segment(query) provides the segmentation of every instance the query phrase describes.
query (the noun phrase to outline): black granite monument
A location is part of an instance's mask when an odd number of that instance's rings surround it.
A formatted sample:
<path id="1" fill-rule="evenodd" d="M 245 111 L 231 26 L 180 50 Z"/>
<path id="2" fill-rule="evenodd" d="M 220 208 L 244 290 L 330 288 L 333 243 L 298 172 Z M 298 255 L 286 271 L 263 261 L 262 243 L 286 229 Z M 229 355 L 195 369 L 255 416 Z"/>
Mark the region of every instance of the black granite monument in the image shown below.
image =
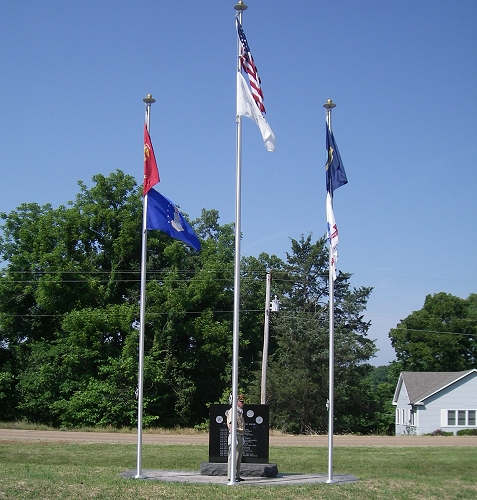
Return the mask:
<path id="1" fill-rule="evenodd" d="M 269 457 L 269 409 L 268 405 L 257 405 L 245 404 L 243 409 L 245 426 L 243 454 L 242 463 L 268 463 Z M 221 404 L 215 404 L 210 406 L 209 456 L 209 461 L 217 463 L 227 462 L 228 452 L 228 431 L 226 423 L 227 419 L 227 412 L 232 410 L 229 405 Z"/>
<path id="2" fill-rule="evenodd" d="M 276 477 L 278 470 L 276 464 L 269 464 L 269 405 L 251 404 L 245 404 L 243 409 L 245 426 L 242 465 L 242 475 L 249 476 L 259 476 Z M 229 404 L 213 404 L 210 409 L 209 454 L 209 463 L 201 463 L 201 475 L 227 475 L 228 445 L 227 412 L 232 410 Z"/>

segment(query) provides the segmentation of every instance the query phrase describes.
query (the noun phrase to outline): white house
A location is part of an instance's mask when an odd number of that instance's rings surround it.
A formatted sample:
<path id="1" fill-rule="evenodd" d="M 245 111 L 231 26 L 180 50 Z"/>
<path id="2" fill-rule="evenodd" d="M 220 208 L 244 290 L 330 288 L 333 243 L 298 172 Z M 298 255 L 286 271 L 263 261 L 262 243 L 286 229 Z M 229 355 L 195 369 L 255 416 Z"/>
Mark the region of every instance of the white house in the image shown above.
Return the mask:
<path id="1" fill-rule="evenodd" d="M 477 369 L 458 372 L 401 372 L 394 395 L 393 403 L 396 407 L 395 420 L 395 435 L 412 434 L 420 435 L 430 433 L 438 429 L 455 433 L 460 429 L 469 428 L 477 428 L 476 416 L 477 412 Z"/>

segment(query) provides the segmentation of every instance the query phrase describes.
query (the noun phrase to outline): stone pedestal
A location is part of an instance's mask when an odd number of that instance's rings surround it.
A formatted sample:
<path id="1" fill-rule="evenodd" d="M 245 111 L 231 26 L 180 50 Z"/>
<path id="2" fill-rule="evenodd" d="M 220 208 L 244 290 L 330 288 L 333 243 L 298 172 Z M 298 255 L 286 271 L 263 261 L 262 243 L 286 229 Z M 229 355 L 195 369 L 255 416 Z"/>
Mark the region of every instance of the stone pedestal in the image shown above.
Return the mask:
<path id="1" fill-rule="evenodd" d="M 241 477 L 276 477 L 278 474 L 278 469 L 276 464 L 272 463 L 263 464 L 255 463 L 241 463 Z M 227 468 L 228 464 L 224 463 L 202 462 L 200 465 L 200 474 L 204 476 L 227 476 L 228 472 Z"/>

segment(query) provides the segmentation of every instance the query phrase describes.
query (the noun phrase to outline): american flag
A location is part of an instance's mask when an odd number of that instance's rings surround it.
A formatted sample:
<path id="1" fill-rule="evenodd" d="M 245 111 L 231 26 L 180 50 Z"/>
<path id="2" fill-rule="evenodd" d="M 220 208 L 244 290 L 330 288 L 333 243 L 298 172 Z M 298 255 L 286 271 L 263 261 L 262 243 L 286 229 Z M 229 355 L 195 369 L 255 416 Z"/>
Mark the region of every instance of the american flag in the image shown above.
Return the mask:
<path id="1" fill-rule="evenodd" d="M 240 40 L 242 49 L 240 57 L 241 65 L 248 75 L 249 82 L 251 87 L 253 99 L 262 113 L 266 113 L 263 102 L 264 98 L 261 86 L 261 81 L 249 47 L 247 41 L 245 34 L 237 17 L 236 21 L 238 36 Z"/>

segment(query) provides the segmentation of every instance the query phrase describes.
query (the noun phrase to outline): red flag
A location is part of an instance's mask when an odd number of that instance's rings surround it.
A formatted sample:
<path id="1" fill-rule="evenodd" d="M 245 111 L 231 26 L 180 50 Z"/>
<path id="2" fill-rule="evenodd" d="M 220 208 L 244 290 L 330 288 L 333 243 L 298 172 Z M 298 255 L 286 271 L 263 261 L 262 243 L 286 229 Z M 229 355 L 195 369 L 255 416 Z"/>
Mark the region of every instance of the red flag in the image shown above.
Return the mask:
<path id="1" fill-rule="evenodd" d="M 146 124 L 144 126 L 144 180 L 143 195 L 145 196 L 152 187 L 160 181 L 158 169 L 149 133 Z"/>

